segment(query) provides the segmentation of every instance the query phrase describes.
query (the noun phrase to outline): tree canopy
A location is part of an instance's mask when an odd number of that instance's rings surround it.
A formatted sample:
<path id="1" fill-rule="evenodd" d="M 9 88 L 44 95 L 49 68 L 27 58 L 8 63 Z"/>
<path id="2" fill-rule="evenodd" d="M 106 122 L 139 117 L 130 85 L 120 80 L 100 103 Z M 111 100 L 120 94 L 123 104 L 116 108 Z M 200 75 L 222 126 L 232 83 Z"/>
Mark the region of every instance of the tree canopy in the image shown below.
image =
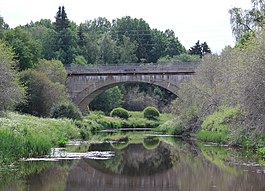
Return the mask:
<path id="1" fill-rule="evenodd" d="M 200 44 L 200 41 L 198 40 L 193 47 L 190 48 L 188 52 L 190 52 L 188 53 L 192 55 L 196 55 L 200 56 L 201 59 L 204 55 L 208 54 L 211 54 L 211 51 L 207 43 L 205 42 Z"/>
<path id="2" fill-rule="evenodd" d="M 15 69 L 17 63 L 14 59 L 14 54 L 10 48 L 1 40 L 0 41 L 0 92 L 0 112 L 5 111 L 12 108 L 21 101 L 22 101 L 24 93 L 24 89 L 20 85 L 18 81 L 17 72 Z"/>
<path id="3" fill-rule="evenodd" d="M 252 4 L 252 9 L 248 10 L 243 10 L 245 9 L 235 7 L 229 10 L 230 16 L 230 20 L 232 31 L 238 43 L 242 38 L 248 38 L 249 34 L 255 34 L 252 32 L 255 32 L 259 30 L 264 27 L 265 23 L 265 4 L 264 0 L 251 0 Z"/>
<path id="4" fill-rule="evenodd" d="M 60 60 L 64 65 L 77 64 L 112 64 L 140 62 L 156 63 L 159 58 L 166 56 L 172 57 L 178 55 L 187 53 L 185 47 L 181 44 L 173 30 L 160 31 L 156 29 L 152 29 L 146 21 L 141 18 L 140 19 L 127 16 L 109 21 L 103 17 L 99 17 L 93 20 L 89 20 L 82 23 L 79 26 L 68 18 L 67 11 L 64 6 L 60 6 L 56 12 L 54 21 L 45 18 L 35 22 L 31 22 L 24 26 L 20 26 L 13 29 L 8 29 L 3 32 L 3 29 L 8 27 L 0 16 L 0 38 L 2 33 L 5 40 L 13 47 L 19 62 L 19 66 L 21 70 L 33 67 L 41 59 L 46 59 L 50 60 L 55 59 Z"/>

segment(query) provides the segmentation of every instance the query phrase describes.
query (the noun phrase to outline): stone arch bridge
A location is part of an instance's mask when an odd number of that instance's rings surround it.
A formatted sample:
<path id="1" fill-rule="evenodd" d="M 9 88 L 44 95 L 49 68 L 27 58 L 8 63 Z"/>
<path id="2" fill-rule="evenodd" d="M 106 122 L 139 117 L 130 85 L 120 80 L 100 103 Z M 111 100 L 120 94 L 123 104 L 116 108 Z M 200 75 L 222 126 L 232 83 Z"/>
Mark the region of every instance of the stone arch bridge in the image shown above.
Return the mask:
<path id="1" fill-rule="evenodd" d="M 103 65 L 75 67 L 67 67 L 66 69 L 68 74 L 67 83 L 67 88 L 69 95 L 71 99 L 80 109 L 83 114 L 87 113 L 89 103 L 97 96 L 101 93 L 110 88 L 120 84 L 127 83 L 131 83 L 138 82 L 151 84 L 159 86 L 164 88 L 175 94 L 176 94 L 178 87 L 179 83 L 184 79 L 191 77 L 195 72 L 196 64 L 190 63 L 185 63 L 181 64 L 165 64 L 161 65 L 153 64 L 144 64 L 140 65 L 135 64 L 125 65 Z"/>

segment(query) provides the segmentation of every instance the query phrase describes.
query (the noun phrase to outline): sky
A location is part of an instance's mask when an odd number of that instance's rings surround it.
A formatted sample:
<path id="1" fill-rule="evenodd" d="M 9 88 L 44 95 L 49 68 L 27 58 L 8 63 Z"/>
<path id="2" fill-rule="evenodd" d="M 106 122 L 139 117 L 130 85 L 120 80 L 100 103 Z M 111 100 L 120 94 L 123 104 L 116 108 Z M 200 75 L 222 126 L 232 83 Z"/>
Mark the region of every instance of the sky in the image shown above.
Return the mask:
<path id="1" fill-rule="evenodd" d="M 6 23 L 12 28 L 42 19 L 50 19 L 53 21 L 59 6 L 64 6 L 69 20 L 73 21 L 78 24 L 87 20 L 93 20 L 99 17 L 105 17 L 110 21 L 117 18 L 121 18 L 125 16 L 130 16 L 133 18 L 143 19 L 153 28 L 163 31 L 170 29 L 174 31 L 176 36 L 182 44 L 187 50 L 194 45 L 199 39 L 201 43 L 206 41 L 213 53 L 220 53 L 227 45 L 234 46 L 235 41 L 231 31 L 229 10 L 233 7 L 239 7 L 245 9 L 251 9 L 251 0 L 92 0 L 6 0 L 0 0 L 0 14 Z"/>

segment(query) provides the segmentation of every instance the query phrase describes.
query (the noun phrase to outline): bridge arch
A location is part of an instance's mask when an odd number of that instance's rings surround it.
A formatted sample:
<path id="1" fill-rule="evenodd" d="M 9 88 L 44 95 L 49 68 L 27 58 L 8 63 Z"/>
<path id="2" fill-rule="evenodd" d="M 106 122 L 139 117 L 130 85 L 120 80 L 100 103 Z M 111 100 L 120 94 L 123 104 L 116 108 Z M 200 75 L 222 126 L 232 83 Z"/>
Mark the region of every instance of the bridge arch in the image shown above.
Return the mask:
<path id="1" fill-rule="evenodd" d="M 181 69 L 167 70 L 163 70 L 155 68 L 150 71 L 144 71 L 139 68 L 135 69 L 131 70 L 114 70 L 110 72 L 102 71 L 98 71 L 88 72 L 84 70 L 80 72 L 74 72 L 68 71 L 67 86 L 68 92 L 72 100 L 80 109 L 83 114 L 87 113 L 88 106 L 93 99 L 100 94 L 106 90 L 110 88 L 121 84 L 128 83 L 145 83 L 159 86 L 175 94 L 177 93 L 178 85 L 183 79 L 191 77 L 194 73 L 193 69 L 186 70 Z"/>

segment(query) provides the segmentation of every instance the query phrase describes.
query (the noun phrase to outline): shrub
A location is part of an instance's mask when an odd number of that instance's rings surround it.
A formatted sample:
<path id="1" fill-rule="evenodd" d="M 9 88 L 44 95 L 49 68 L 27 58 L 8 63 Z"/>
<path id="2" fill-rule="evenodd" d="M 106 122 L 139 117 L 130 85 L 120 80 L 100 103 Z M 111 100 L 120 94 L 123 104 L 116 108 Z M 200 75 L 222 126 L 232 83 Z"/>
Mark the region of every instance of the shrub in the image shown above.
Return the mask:
<path id="1" fill-rule="evenodd" d="M 129 114 L 127 110 L 123 108 L 119 107 L 117 108 L 115 108 L 111 111 L 110 116 L 113 117 L 118 117 L 124 119 L 128 119 L 129 118 Z"/>
<path id="2" fill-rule="evenodd" d="M 154 107 L 150 106 L 149 106 L 145 108 L 143 112 L 144 114 L 144 118 L 151 119 L 156 119 L 158 118 L 160 114 L 158 110 Z"/>
<path id="3" fill-rule="evenodd" d="M 182 121 L 178 118 L 174 118 L 176 119 L 169 120 L 158 126 L 155 130 L 161 132 L 166 133 L 172 135 L 180 135 L 184 133 L 185 131 L 185 129 L 184 129 Z"/>
<path id="4" fill-rule="evenodd" d="M 74 104 L 69 102 L 70 103 L 62 103 L 54 107 L 51 112 L 51 117 L 56 118 L 67 118 L 77 120 L 81 120 L 82 118 L 81 112 L 79 110 Z"/>

